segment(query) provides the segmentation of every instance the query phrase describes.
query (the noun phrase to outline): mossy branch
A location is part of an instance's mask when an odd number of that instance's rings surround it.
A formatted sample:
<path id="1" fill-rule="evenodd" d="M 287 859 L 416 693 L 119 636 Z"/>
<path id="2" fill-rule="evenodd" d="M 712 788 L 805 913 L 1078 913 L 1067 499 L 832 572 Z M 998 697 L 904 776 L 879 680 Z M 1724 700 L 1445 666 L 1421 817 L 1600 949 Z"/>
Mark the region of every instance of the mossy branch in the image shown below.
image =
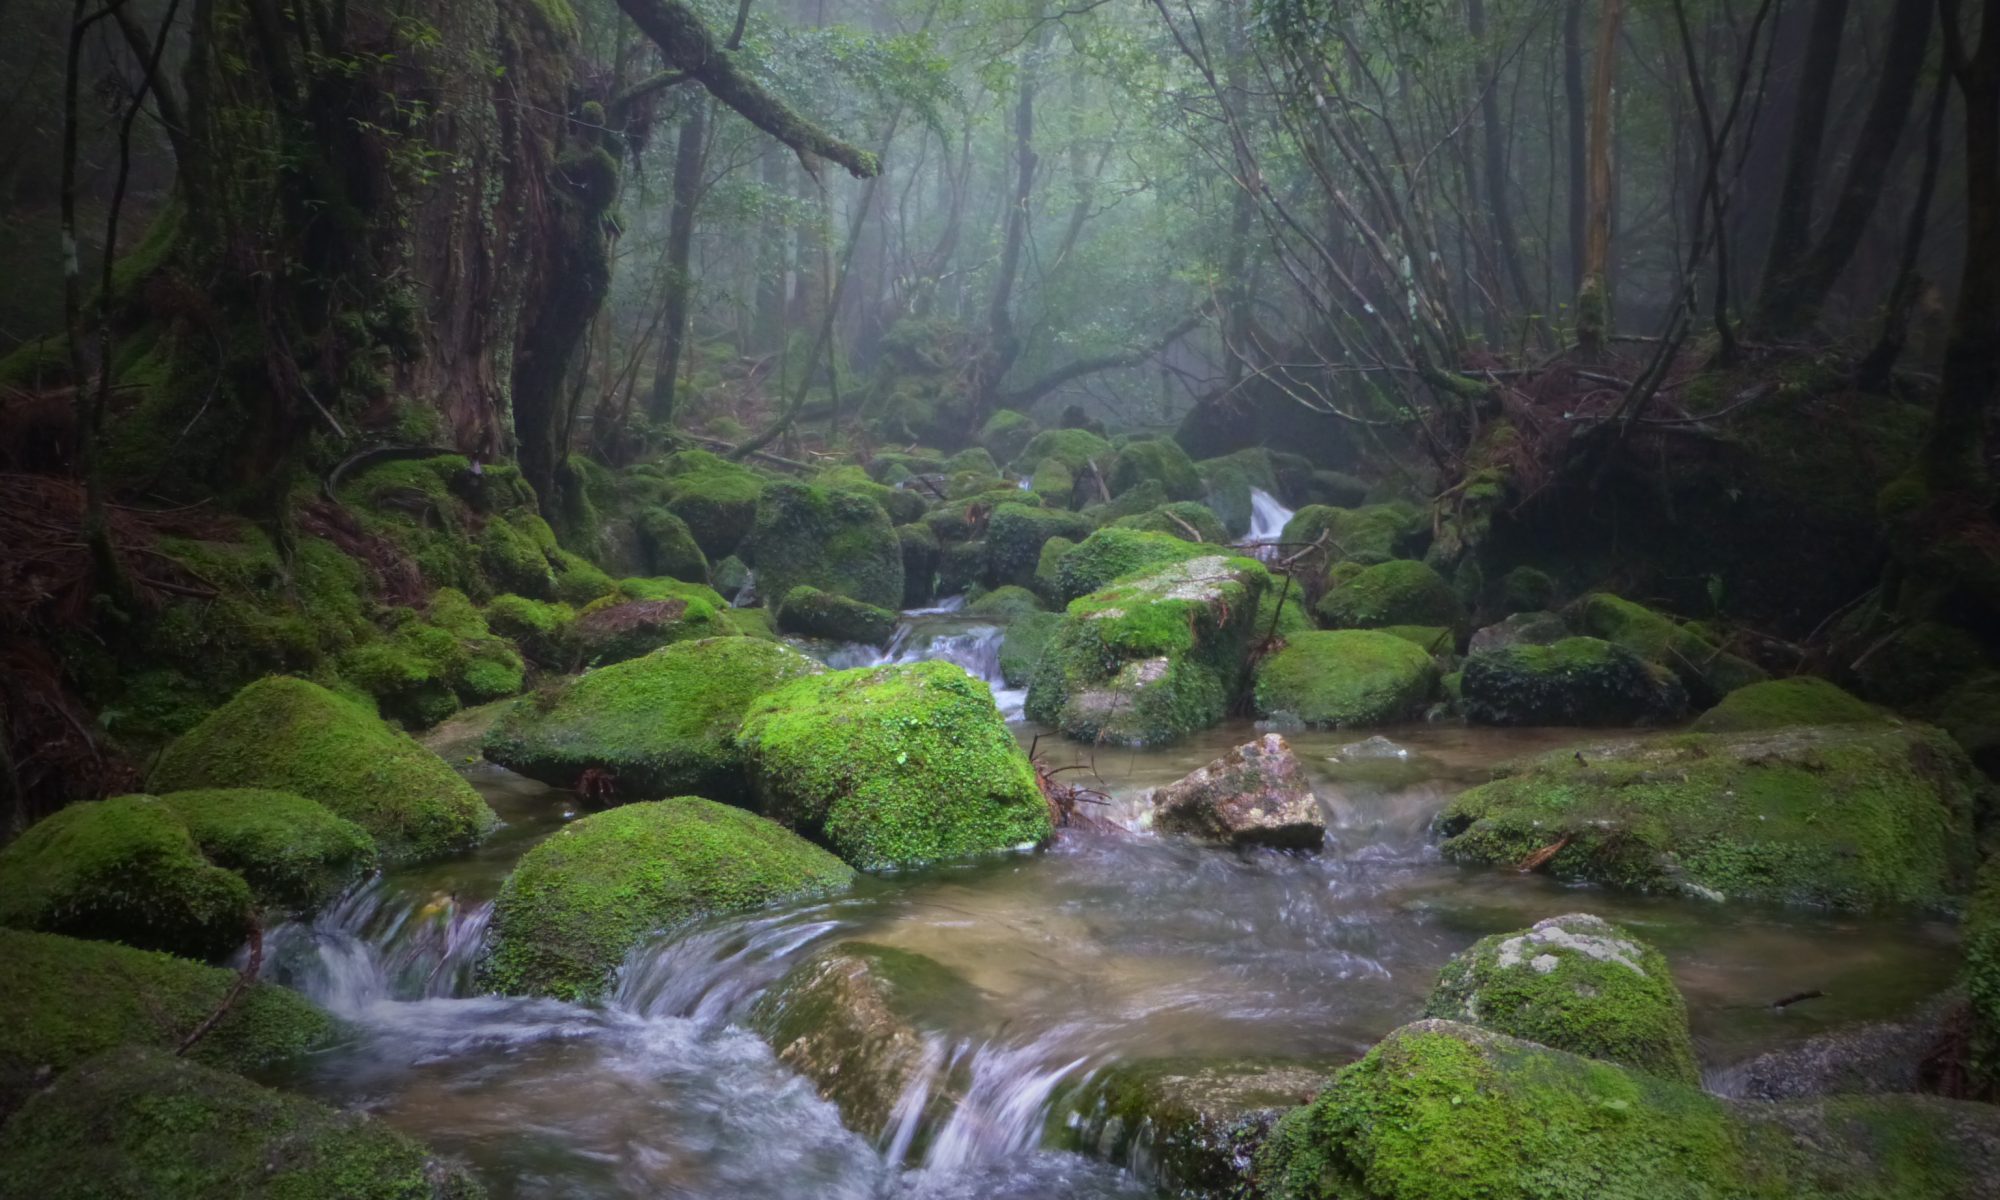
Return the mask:
<path id="1" fill-rule="evenodd" d="M 618 0 L 619 6 L 658 47 L 669 68 L 684 72 L 730 108 L 802 155 L 813 155 L 839 163 L 858 179 L 878 175 L 880 162 L 874 154 L 845 143 L 798 114 L 742 71 L 731 54 L 721 48 L 699 15 L 681 0 Z"/>

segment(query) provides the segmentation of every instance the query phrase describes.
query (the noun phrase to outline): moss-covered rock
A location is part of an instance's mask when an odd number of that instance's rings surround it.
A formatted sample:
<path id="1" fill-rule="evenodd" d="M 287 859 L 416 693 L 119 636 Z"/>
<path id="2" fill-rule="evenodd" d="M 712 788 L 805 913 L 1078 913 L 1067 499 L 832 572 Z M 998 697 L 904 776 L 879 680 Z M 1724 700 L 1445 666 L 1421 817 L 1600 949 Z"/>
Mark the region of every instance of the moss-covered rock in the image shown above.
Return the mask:
<path id="1" fill-rule="evenodd" d="M 800 636 L 871 645 L 886 645 L 895 629 L 898 618 L 896 613 L 802 584 L 785 595 L 777 614 L 777 627 L 782 631 Z"/>
<path id="2" fill-rule="evenodd" d="M 1971 1023 L 1970 1067 L 1977 1083 L 1989 1095 L 2000 1094 L 2000 855 L 1992 855 L 1980 870 L 1963 925 L 1965 953 L 1964 982 L 1968 998 Z"/>
<path id="3" fill-rule="evenodd" d="M 292 792 L 315 801 L 369 831 L 387 863 L 436 858 L 472 846 L 498 821 L 472 787 L 439 758 L 355 703 L 304 680 L 279 676 L 252 683 L 165 751 L 148 782 L 157 793 L 215 788 L 257 787 Z"/>
<path id="4" fill-rule="evenodd" d="M 1076 476 L 1070 468 L 1056 458 L 1048 458 L 1036 467 L 1030 479 L 1029 490 L 1047 506 L 1069 508 L 1075 494 Z"/>
<path id="5" fill-rule="evenodd" d="M 1184 501 L 1168 504 L 1134 516 L 1121 518 L 1113 523 L 1115 527 L 1137 529 L 1168 534 L 1190 542 L 1218 545 L 1227 543 L 1230 535 L 1216 514 L 1203 503 Z"/>
<path id="6" fill-rule="evenodd" d="M 1026 688 L 1030 682 L 1046 645 L 1063 620 L 1061 614 L 1041 611 L 1020 614 L 1009 621 L 999 650 L 998 663 L 1003 683 L 1010 688 Z"/>
<path id="7" fill-rule="evenodd" d="M 740 552 L 756 571 L 760 589 L 763 595 L 782 597 L 803 583 L 881 608 L 894 609 L 901 601 L 904 586 L 901 542 L 881 506 L 848 493 L 826 491 L 791 481 L 776 481 L 765 488 L 758 503 L 756 523 Z"/>
<path id="8" fill-rule="evenodd" d="M 604 666 L 643 656 L 665 645 L 729 635 L 734 630 L 721 616 L 729 608 L 710 588 L 671 580 L 627 580 L 623 597 L 608 599 L 585 608 L 567 630 L 566 639 L 579 663 Z"/>
<path id="9" fill-rule="evenodd" d="M 668 478 L 664 494 L 666 507 L 685 524 L 701 551 L 712 561 L 733 554 L 752 529 L 765 479 L 752 470 L 703 450 L 686 450 L 670 456 L 661 464 Z"/>
<path id="10" fill-rule="evenodd" d="M 1497 604 L 1501 613 L 1507 615 L 1548 610 L 1554 606 L 1558 595 L 1558 587 L 1554 579 L 1544 571 L 1528 566 L 1518 566 L 1511 569 L 1501 578 L 1497 592 Z"/>
<path id="11" fill-rule="evenodd" d="M 596 1000 L 607 989 L 626 954 L 649 935 L 706 914 L 744 909 L 777 901 L 830 894 L 850 885 L 854 872 L 836 858 L 768 820 L 743 810 L 692 796 L 627 805 L 578 819 L 525 854 L 495 901 L 491 937 L 478 975 L 483 985 L 506 994 L 543 995 L 576 1001 Z"/>
<path id="12" fill-rule="evenodd" d="M 1845 679 L 1861 697 L 1894 707 L 1911 707 L 1936 699 L 1990 667 L 1983 641 L 1967 630 L 1938 621 L 1918 621 L 1871 640 L 1867 650 L 1849 665 Z"/>
<path id="13" fill-rule="evenodd" d="M 902 556 L 904 585 L 901 608 L 918 608 L 929 604 L 936 597 L 936 583 L 941 553 L 940 544 L 935 534 L 925 525 L 919 523 L 897 526 L 896 531 Z"/>
<path id="14" fill-rule="evenodd" d="M 1692 727 L 1698 731 L 1719 733 L 1771 729 L 1794 725 L 1831 725 L 1856 722 L 1874 722 L 1888 719 L 1886 713 L 1856 698 L 1829 681 L 1811 675 L 1751 684 L 1728 693 L 1717 705 L 1699 716 Z"/>
<path id="15" fill-rule="evenodd" d="M 1043 546 L 1052 538 L 1085 539 L 1094 528 L 1086 517 L 1065 510 L 1006 503 L 994 507 L 988 522 L 985 542 L 987 555 L 986 578 L 991 587 L 1032 584 L 1040 560 Z"/>
<path id="16" fill-rule="evenodd" d="M 1085 472 L 1094 461 L 1108 472 L 1113 454 L 1110 442 L 1084 429 L 1055 429 L 1038 432 L 1011 462 L 1008 469 L 1013 475 L 1032 475 L 1039 465 L 1050 458 L 1059 461 L 1073 473 Z"/>
<path id="17" fill-rule="evenodd" d="M 1050 834 L 1049 814 L 1030 764 L 997 710 L 987 686 L 951 663 L 933 662 L 857 669 L 793 681 L 754 702 L 737 737 L 763 812 L 826 845 L 858 868 L 873 870 L 942 860 L 1040 842 Z"/>
<path id="18" fill-rule="evenodd" d="M 811 479 L 813 486 L 829 491 L 841 492 L 871 501 L 881 507 L 895 525 L 921 520 L 927 506 L 924 497 L 919 493 L 879 483 L 870 478 L 863 468 L 851 464 L 824 469 Z M 995 487 L 1006 486 L 989 469 L 985 474 Z"/>
<path id="19" fill-rule="evenodd" d="M 1969 886 L 1972 870 L 1971 826 L 1975 773 L 1960 751 L 1942 732 L 1920 727 L 1845 725 L 1738 734 L 1695 734 L 1587 746 L 1530 759 L 1503 778 L 1463 793 L 1438 817 L 1445 857 L 1465 863 L 1513 866 L 1554 845 L 1543 869 L 1560 878 L 1716 898 L 1767 900 L 1855 910 L 1894 906 L 1942 906 Z"/>
<path id="20" fill-rule="evenodd" d="M 341 1196 L 342 1200 L 474 1200 L 485 1192 L 469 1175 L 434 1158 L 423 1147 L 368 1116 L 341 1112 L 159 1050 L 127 1048 L 108 1052 L 76 1067 L 29 1101 L 0 1130 L 0 1195 L 41 1197 L 47 1200 L 203 1200 L 224 1196 L 278 1200 Z"/>
<path id="21" fill-rule="evenodd" d="M 112 941 L 206 960 L 222 958 L 240 946 L 255 923 L 254 900 L 243 877 L 208 862 L 174 810 L 151 796 L 124 796 L 72 805 L 42 819 L 0 852 L 0 926 Z"/>
<path id="22" fill-rule="evenodd" d="M 221 1008 L 237 982 L 237 973 L 161 953 L 41 933 L 0 930 L 0 1012 L 6 1013 L 5 1037 L 0 1037 L 0 1121 L 48 1077 L 114 1047 L 148 1046 L 172 1051 Z M 251 983 L 189 1053 L 195 1060 L 232 1071 L 260 1070 L 329 1044 L 340 1034 L 337 1022 L 297 993 L 270 984 Z"/>
<path id="23" fill-rule="evenodd" d="M 939 559 L 936 590 L 939 596 L 948 597 L 966 594 L 979 583 L 985 572 L 986 543 L 982 539 L 948 544 L 943 547 Z"/>
<path id="24" fill-rule="evenodd" d="M 1458 629 L 1466 621 L 1463 607 L 1451 584 L 1424 563 L 1408 560 L 1393 560 L 1370 566 L 1328 590 L 1315 609 L 1323 625 L 1336 629 L 1376 629 L 1391 625 L 1436 626 Z"/>
<path id="25" fill-rule="evenodd" d="M 742 759 L 734 744 L 735 731 L 752 700 L 786 682 L 824 670 L 817 662 L 782 644 L 753 638 L 727 637 L 674 644 L 642 657 L 591 672 L 557 689 L 518 700 L 487 735 L 485 756 L 510 769 L 555 786 L 572 787 L 586 771 L 608 773 L 618 798 L 633 799 L 688 793 L 726 800 L 743 798 Z"/>
<path id="26" fill-rule="evenodd" d="M 709 583 L 710 569 L 708 561 L 686 522 L 667 507 L 653 506 L 641 510 L 633 519 L 633 527 L 639 551 L 639 564 L 644 575 L 668 577 L 700 584 Z"/>
<path id="27" fill-rule="evenodd" d="M 1729 692 L 1769 678 L 1761 668 L 1719 647 L 1690 628 L 1645 607 L 1607 593 L 1593 593 L 1580 598 L 1570 609 L 1570 620 L 1578 632 L 1620 645 L 1645 659 L 1673 670 L 1697 706 L 1711 705 Z"/>
<path id="28" fill-rule="evenodd" d="M 429 622 L 457 641 L 460 654 L 448 679 L 455 693 L 465 704 L 476 705 L 520 693 L 525 679 L 525 664 L 513 645 L 492 630 L 478 607 L 461 591 L 446 588 L 434 593 L 428 607 Z"/>
<path id="29" fill-rule="evenodd" d="M 1274 496 L 1281 491 L 1269 451 L 1254 447 L 1195 463 L 1196 469 L 1205 486 L 1205 502 L 1221 521 L 1229 537 L 1240 538 L 1249 533 L 1253 516 L 1253 491 L 1261 490 Z"/>
<path id="30" fill-rule="evenodd" d="M 1203 549 L 1170 535 L 1114 527 L 1096 530 L 1059 558 L 1055 572 L 1056 602 L 1065 604 L 1109 585 L 1115 580 L 1148 567 L 1185 561 L 1203 554 Z"/>
<path id="31" fill-rule="evenodd" d="M 1420 556 L 1428 539 L 1429 526 L 1422 512 L 1412 505 L 1397 503 L 1354 508 L 1339 508 L 1326 505 L 1308 505 L 1297 510 L 1284 529 L 1282 541 L 1303 547 L 1326 538 L 1325 560 L 1335 562 L 1350 558 L 1373 562 Z"/>
<path id="32" fill-rule="evenodd" d="M 374 869 L 378 858 L 374 840 L 363 828 L 333 813 L 319 803 L 288 792 L 249 788 L 173 792 L 158 798 L 186 828 L 209 862 L 242 875 L 265 915 L 309 912 L 320 908 Z"/>
<path id="33" fill-rule="evenodd" d="M 1055 537 L 1044 543 L 1036 568 L 1031 587 L 1046 605 L 1058 607 L 1066 603 L 1061 597 L 1059 577 L 1060 560 L 1077 544 L 1069 538 Z"/>
<path id="34" fill-rule="evenodd" d="M 1519 645 L 1552 645 L 1572 636 L 1567 623 L 1558 614 L 1538 610 L 1512 613 L 1500 621 L 1476 630 L 1468 642 L 1468 651 L 1473 654 Z"/>
<path id="35" fill-rule="evenodd" d="M 1861 1097 L 1804 1104 L 1730 1104 L 1686 1085 L 1458 1023 L 1428 1019 L 1397 1029 L 1308 1105 L 1282 1117 L 1257 1155 L 1257 1179 L 1269 1200 L 1594 1200 L 1599 1197 L 1670 1198 L 1677 1200 L 1894 1200 L 1969 1200 L 1988 1191 L 2000 1168 L 1992 1110 L 1920 1097 Z"/>
<path id="36" fill-rule="evenodd" d="M 1464 1022 L 1572 1053 L 1606 1060 L 1690 1085 L 1700 1083 L 1689 1032 L 1686 1005 L 1661 954 L 1622 929 L 1585 913 L 1541 920 L 1528 930 L 1484 938 L 1446 964 L 1427 1002 L 1425 1016 Z"/>
<path id="37" fill-rule="evenodd" d="M 1125 518 L 1144 514 L 1171 503 L 1171 498 L 1165 487 L 1158 480 L 1144 479 L 1113 499 L 1088 505 L 1082 510 L 1095 526 L 1109 525 Z M 1094 484 L 1085 490 L 1087 497 L 1093 499 L 1099 494 Z"/>
<path id="38" fill-rule="evenodd" d="M 484 616 L 491 631 L 516 643 L 527 657 L 546 667 L 565 667 L 576 655 L 568 636 L 575 617 L 575 610 L 567 604 L 539 601 L 509 593 L 497 596 L 485 607 Z"/>
<path id="39" fill-rule="evenodd" d="M 1043 612 L 1043 606 L 1034 593 L 1027 588 L 1009 585 L 997 588 L 979 595 L 964 610 L 968 616 L 994 622 L 1007 623 L 1029 614 Z"/>
<path id="40" fill-rule="evenodd" d="M 1261 600 L 1253 632 L 1254 637 L 1260 641 L 1269 638 L 1287 639 L 1297 634 L 1311 632 L 1316 628 L 1301 588 L 1287 576 L 1276 576 L 1272 587 L 1267 590 Z"/>
<path id="41" fill-rule="evenodd" d="M 1676 719 L 1685 708 L 1685 692 L 1668 669 L 1645 661 L 1626 649 L 1594 638 L 1568 638 L 1547 646 L 1519 644 L 1469 655 L 1462 670 L 1461 699 L 1464 714 L 1472 723 L 1498 725 L 1632 725 Z"/>
<path id="42" fill-rule="evenodd" d="M 1259 716 L 1298 722 L 1313 728 L 1350 728 L 1387 724 L 1418 717 L 1433 696 L 1438 672 L 1429 654 L 1409 641 L 1377 630 L 1342 630 L 1288 634 L 1283 648 L 1265 657 L 1257 667 L 1254 695 Z"/>
<path id="43" fill-rule="evenodd" d="M 1133 440 L 1119 450 L 1109 472 L 1108 484 L 1115 497 L 1148 480 L 1159 482 L 1170 501 L 1197 501 L 1205 494 L 1205 487 L 1193 462 L 1178 444 L 1167 438 Z"/>
<path id="44" fill-rule="evenodd" d="M 1323 1091 L 1334 1071 L 1320 1063 L 1267 1060 L 1210 1061 L 1179 1059 L 1150 1059 L 1118 1063 L 1100 1070 L 1082 1084 L 1059 1091 L 1052 1106 L 1046 1141 L 1060 1148 L 1089 1154 L 1132 1171 L 1141 1181 L 1161 1188 L 1164 1194 L 1194 1200 L 1232 1200 L 1255 1195 L 1253 1157 L 1279 1116 Z"/>
<path id="45" fill-rule="evenodd" d="M 1256 560 L 1212 554 L 1135 572 L 1122 581 L 1073 601 L 1045 649 L 1031 682 L 1025 710 L 1029 717 L 1080 740 L 1126 745 L 1161 745 L 1220 722 L 1240 693 L 1258 605 L 1270 578 Z M 1107 531 L 1101 530 L 1065 557 L 1066 564 Z M 1133 535 L 1186 547 L 1175 539 L 1142 533 Z"/>
<path id="46" fill-rule="evenodd" d="M 927 1125 L 948 1113 L 955 1095 L 946 1076 L 946 1058 L 930 1045 L 941 1027 L 961 1026 L 984 1007 L 984 996 L 961 976 L 930 959 L 896 948 L 860 942 L 844 942 L 823 949 L 790 971 L 758 1000 L 747 1023 L 770 1043 L 780 1059 L 811 1081 L 820 1095 L 837 1106 L 847 1127 L 873 1140 L 887 1136 L 899 1100 L 921 1081 L 930 1083 L 930 1100 L 919 1121 Z M 920 1140 L 911 1147 L 921 1155 Z"/>

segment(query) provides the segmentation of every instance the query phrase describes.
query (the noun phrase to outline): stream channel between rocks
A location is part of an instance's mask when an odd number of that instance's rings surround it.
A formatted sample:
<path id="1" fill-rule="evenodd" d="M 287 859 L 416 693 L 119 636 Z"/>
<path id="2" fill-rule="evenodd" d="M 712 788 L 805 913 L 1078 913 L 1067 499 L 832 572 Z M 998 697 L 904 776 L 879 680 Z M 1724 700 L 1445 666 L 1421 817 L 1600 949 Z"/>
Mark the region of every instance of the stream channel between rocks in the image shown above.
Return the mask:
<path id="1" fill-rule="evenodd" d="M 835 901 L 755 911 L 665 933 L 628 957 L 614 997 L 600 1007 L 479 996 L 471 983 L 493 897 L 519 855 L 583 810 L 577 798 L 475 760 L 477 741 L 439 742 L 507 824 L 472 856 L 379 877 L 307 925 L 280 926 L 268 939 L 265 976 L 304 992 L 356 1026 L 356 1037 L 309 1062 L 294 1083 L 332 1103 L 361 1107 L 473 1166 L 495 1197 L 882 1198 L 1151 1197 L 1146 1181 L 1091 1159 L 1040 1148 L 1053 1096 L 1110 1063 L 1158 1057 L 1348 1062 L 1393 1028 L 1418 1016 L 1440 965 L 1479 937 L 1579 909 L 1625 924 L 1665 952 L 1687 1000 L 1705 1072 L 1846 1022 L 1901 1015 L 1948 985 L 1956 968 L 1953 926 L 1920 918 L 1869 918 L 1615 894 L 1507 872 L 1469 871 L 1442 862 L 1428 841 L 1429 821 L 1451 796 L 1508 758 L 1590 739 L 1589 731 L 1421 727 L 1286 735 L 1310 774 L 1329 829 L 1323 853 L 1233 852 L 1144 833 L 1144 795 L 1255 735 L 1242 721 L 1163 750 L 1096 750 L 1042 735 L 1036 752 L 1047 766 L 1083 765 L 1061 777 L 1105 793 L 1096 813 L 1120 829 L 1066 834 L 1046 850 L 870 879 Z M 929 1046 L 963 1082 L 959 1102 L 920 1131 L 910 1120 L 875 1142 L 842 1127 L 837 1111 L 738 1022 L 763 990 L 817 947 L 852 938 L 919 952 L 964 975 L 988 1000 L 977 1012 L 936 1013 Z M 944 657 L 991 681 L 1002 709 L 1018 721 L 1020 698 L 997 681 L 998 630 L 963 621 L 949 605 L 908 616 L 889 648 L 844 647 L 826 656 L 838 666 Z M 1808 990 L 1825 996 L 1778 1012 L 1771 1002 Z M 1024 745 L 1037 744 L 1034 727 L 1016 724 Z M 1393 741 L 1350 753 L 1374 733 Z"/>

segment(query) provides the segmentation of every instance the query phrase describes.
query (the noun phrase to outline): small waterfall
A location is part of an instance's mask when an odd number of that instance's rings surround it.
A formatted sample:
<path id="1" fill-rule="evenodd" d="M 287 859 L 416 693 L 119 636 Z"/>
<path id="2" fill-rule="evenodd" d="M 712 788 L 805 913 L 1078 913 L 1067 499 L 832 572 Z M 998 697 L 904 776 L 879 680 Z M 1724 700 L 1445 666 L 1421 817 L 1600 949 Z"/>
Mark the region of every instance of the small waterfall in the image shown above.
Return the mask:
<path id="1" fill-rule="evenodd" d="M 906 610 L 886 646 L 843 645 L 826 656 L 825 662 L 836 669 L 936 661 L 949 662 L 987 683 L 1005 720 L 1020 721 L 1026 693 L 1024 689 L 1009 689 L 1005 684 L 998 663 L 1006 632 L 1004 626 L 950 624 L 946 631 L 932 632 L 929 628 L 934 618 L 954 616 L 966 606 L 964 595 L 945 598 L 932 608 Z"/>
<path id="2" fill-rule="evenodd" d="M 634 951 L 621 970 L 609 1005 L 644 1019 L 689 1018 L 713 1024 L 739 1015 L 746 1003 L 797 964 L 798 952 L 840 927 L 837 921 L 826 919 L 800 920 L 801 914 L 790 913 L 772 917 L 735 920 L 663 942 L 647 943 Z"/>
<path id="3" fill-rule="evenodd" d="M 1245 544 L 1274 543 L 1281 540 L 1285 528 L 1294 515 L 1294 511 L 1285 507 L 1269 493 L 1261 489 L 1253 488 L 1251 492 L 1252 508 L 1251 529 L 1244 540 Z M 1265 546 L 1265 552 L 1260 557 L 1274 557 L 1267 552 L 1275 547 Z"/>
<path id="4" fill-rule="evenodd" d="M 967 1078 L 966 1091 L 931 1141 L 925 1156 L 926 1168 L 957 1172 L 979 1163 L 1026 1154 L 1038 1146 L 1049 1101 L 1057 1086 L 1087 1063 L 1087 1058 L 1052 1052 L 1062 1031 L 1058 1030 L 1026 1045 L 962 1044 L 955 1053 L 945 1075 Z"/>
<path id="5" fill-rule="evenodd" d="M 379 876 L 343 897 L 308 923 L 288 922 L 271 929 L 266 938 L 265 977 L 301 992 L 333 1013 L 351 1016 L 381 1002 L 469 995 L 473 973 L 493 908 L 491 901 L 467 902 L 446 891 L 427 896 L 391 891 Z"/>

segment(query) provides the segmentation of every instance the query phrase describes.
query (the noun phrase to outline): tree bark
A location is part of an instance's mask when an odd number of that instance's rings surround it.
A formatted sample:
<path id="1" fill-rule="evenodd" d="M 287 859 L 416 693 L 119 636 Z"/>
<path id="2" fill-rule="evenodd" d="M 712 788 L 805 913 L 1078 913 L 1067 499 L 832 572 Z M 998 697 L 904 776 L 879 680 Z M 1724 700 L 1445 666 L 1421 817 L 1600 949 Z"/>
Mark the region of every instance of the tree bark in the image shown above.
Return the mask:
<path id="1" fill-rule="evenodd" d="M 1570 288 L 1572 292 L 1580 291 L 1585 277 L 1584 266 L 1587 255 L 1587 103 L 1584 76 L 1581 25 L 1584 0 L 1567 0 L 1563 19 L 1563 63 L 1568 155 L 1568 217 Z"/>
<path id="2" fill-rule="evenodd" d="M 1765 297 L 1777 296 L 1797 271 L 1811 243 L 1817 182 L 1823 156 L 1827 113 L 1831 101 L 1850 0 L 1815 0 L 1795 108 L 1786 165 L 1774 216 L 1774 225 L 1759 294 Z"/>
<path id="3" fill-rule="evenodd" d="M 688 323 L 689 303 L 692 291 L 691 248 L 705 155 L 709 101 L 703 98 L 696 100 L 679 130 L 672 184 L 660 349 L 646 407 L 649 417 L 658 424 L 671 426 L 677 403 L 677 380 Z"/>
<path id="4" fill-rule="evenodd" d="M 1865 390 L 1885 391 L 1891 381 L 1892 373 L 1907 344 L 1910 321 L 1924 282 L 1919 266 L 1943 151 L 1944 118 L 1947 112 L 1952 83 L 1948 77 L 1937 82 L 1926 128 L 1924 159 L 1917 192 L 1908 217 L 1897 276 L 1885 305 L 1884 325 L 1874 347 L 1857 368 L 1857 384 Z"/>
<path id="5" fill-rule="evenodd" d="M 1537 306 L 1521 255 L 1511 209 L 1510 181 L 1506 163 L 1506 130 L 1500 113 L 1498 60 L 1482 47 L 1480 70 L 1482 75 L 1480 104 L 1483 139 L 1483 174 L 1499 257 L 1518 302 L 1531 311 Z M 1487 31 L 1483 0 L 1467 0 L 1468 28 L 1474 40 L 1483 44 Z"/>
<path id="6" fill-rule="evenodd" d="M 1583 280 L 1577 297 L 1576 336 L 1580 350 L 1589 358 L 1601 357 L 1611 326 L 1611 300 L 1608 281 L 1612 226 L 1613 186 L 1612 149 L 1615 72 L 1619 33 L 1623 14 L 1623 0 L 1604 0 L 1600 13 L 1591 94 L 1588 163 L 1588 196 Z"/>

